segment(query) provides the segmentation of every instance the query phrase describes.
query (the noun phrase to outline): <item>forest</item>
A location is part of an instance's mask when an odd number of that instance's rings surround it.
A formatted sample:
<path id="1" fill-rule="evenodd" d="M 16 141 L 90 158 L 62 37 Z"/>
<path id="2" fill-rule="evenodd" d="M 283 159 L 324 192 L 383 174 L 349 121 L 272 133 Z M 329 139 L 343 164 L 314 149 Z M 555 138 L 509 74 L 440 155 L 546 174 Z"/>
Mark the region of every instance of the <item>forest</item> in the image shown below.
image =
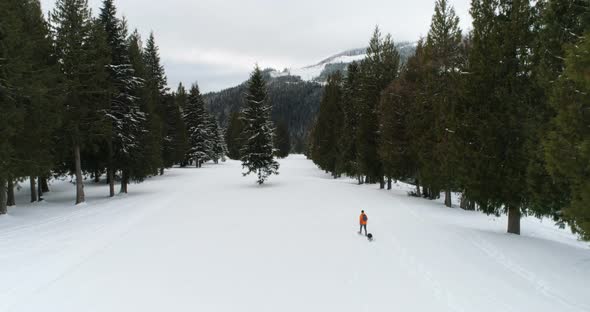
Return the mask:
<path id="1" fill-rule="evenodd" d="M 345 75 L 336 72 L 328 79 L 317 118 L 308 140 L 308 156 L 319 166 L 335 178 L 343 176 L 355 177 L 359 183 L 379 184 L 382 189 L 391 187 L 392 181 L 405 181 L 416 186 L 411 195 L 434 200 L 444 194 L 445 206 L 452 207 L 452 193 L 461 193 L 460 208 L 497 215 L 508 213 L 508 233 L 520 234 L 521 215 L 550 217 L 563 226 L 568 225 L 583 238 L 590 239 L 590 75 L 590 18 L 588 1 L 554 0 L 532 2 L 520 0 L 473 0 L 470 11 L 474 28 L 467 31 L 460 29 L 458 16 L 447 0 L 437 0 L 428 35 L 418 43 L 415 55 L 402 65 L 391 35 L 383 36 L 377 27 L 363 61 L 350 64 Z"/>

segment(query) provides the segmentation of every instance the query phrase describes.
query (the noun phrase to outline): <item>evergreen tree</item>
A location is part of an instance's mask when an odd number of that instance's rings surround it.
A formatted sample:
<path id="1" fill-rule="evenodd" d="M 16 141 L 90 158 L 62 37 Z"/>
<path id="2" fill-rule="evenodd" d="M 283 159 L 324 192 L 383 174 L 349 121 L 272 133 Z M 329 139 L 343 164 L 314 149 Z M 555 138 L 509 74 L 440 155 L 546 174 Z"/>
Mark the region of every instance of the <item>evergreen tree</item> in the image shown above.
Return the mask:
<path id="1" fill-rule="evenodd" d="M 567 179 L 563 179 L 556 175 L 551 175 L 546 168 L 544 146 L 543 141 L 551 127 L 550 120 L 557 114 L 554 108 L 549 102 L 549 98 L 554 85 L 564 70 L 565 49 L 569 45 L 577 42 L 582 35 L 585 27 L 589 24 L 590 10 L 588 1 L 556 0 L 537 1 L 534 28 L 536 32 L 533 54 L 535 64 L 532 75 L 537 85 L 533 110 L 536 112 L 528 119 L 527 150 L 530 159 L 527 171 L 527 182 L 529 190 L 530 206 L 536 215 L 552 215 L 557 221 L 563 216 L 560 212 L 562 208 L 566 206 L 571 195 Z"/>
<path id="2" fill-rule="evenodd" d="M 565 71 L 557 80 L 550 98 L 550 103 L 557 114 L 551 121 L 551 128 L 548 132 L 544 143 L 546 162 L 548 171 L 554 179 L 565 180 L 571 191 L 571 196 L 563 208 L 564 218 L 570 222 L 574 231 L 580 233 L 584 239 L 590 240 L 590 182 L 587 177 L 590 170 L 590 130 L 588 126 L 590 122 L 590 116 L 587 112 L 590 108 L 590 77 L 589 73 L 590 63 L 590 31 L 587 31 L 579 42 L 566 46 Z"/>
<path id="3" fill-rule="evenodd" d="M 181 82 L 179 85 L 175 94 L 175 98 L 176 104 L 179 108 L 182 113 L 186 108 L 188 101 L 188 95 L 184 86 Z"/>
<path id="4" fill-rule="evenodd" d="M 146 67 L 144 61 L 143 45 L 140 35 L 136 29 L 127 40 L 127 46 L 130 63 L 132 67 L 136 77 L 144 81 L 143 87 L 132 90 L 132 95 L 137 99 L 141 112 L 143 112 L 145 117 L 142 121 L 141 126 L 142 131 L 140 133 L 138 139 L 140 150 L 136 152 L 134 160 L 129 167 L 129 172 L 123 172 L 122 187 L 124 186 L 126 181 L 132 180 L 137 181 L 141 181 L 147 177 L 156 173 L 161 163 L 160 147 L 152 132 L 155 129 L 160 129 L 158 125 L 159 119 L 155 118 L 148 95 L 148 89 L 145 83 L 146 75 Z"/>
<path id="5" fill-rule="evenodd" d="M 97 112 L 105 108 L 103 103 L 106 75 L 105 67 L 108 63 L 104 56 L 105 51 L 99 49 L 104 36 L 98 28 L 93 26 L 89 8 L 86 0 L 58 0 L 51 17 L 54 27 L 56 51 L 64 78 L 65 98 L 65 107 L 63 135 L 68 137 L 67 146 L 71 147 L 76 178 L 76 204 L 84 202 L 81 150 L 97 137 L 104 137 L 104 121 L 97 118 Z"/>
<path id="6" fill-rule="evenodd" d="M 362 183 L 360 168 L 358 162 L 357 134 L 360 114 L 360 76 L 358 63 L 354 62 L 348 65 L 346 77 L 343 84 L 343 97 L 342 101 L 343 121 L 342 127 L 340 130 L 341 135 L 338 140 L 339 149 L 341 152 L 337 162 L 337 172 L 340 174 L 345 174 L 351 177 L 357 177 L 360 183 Z"/>
<path id="7" fill-rule="evenodd" d="M 164 96 L 167 91 L 167 81 L 164 70 L 160 60 L 159 50 L 155 42 L 155 38 L 152 32 L 146 44 L 145 50 L 143 53 L 143 61 L 145 73 L 146 95 L 146 109 L 144 110 L 148 115 L 148 134 L 147 141 L 148 151 L 150 155 L 150 163 L 154 169 L 162 174 L 164 166 L 162 157 L 163 153 L 163 141 L 165 137 L 164 120 L 165 111 Z"/>
<path id="8" fill-rule="evenodd" d="M 257 66 L 252 74 L 248 83 L 248 91 L 246 95 L 245 103 L 246 107 L 242 110 L 242 120 L 244 124 L 243 136 L 244 144 L 240 152 L 243 168 L 247 169 L 244 176 L 254 173 L 258 176 L 257 183 L 262 185 L 268 177 L 273 174 L 278 174 L 279 164 L 274 158 L 273 137 L 273 128 L 270 117 L 272 106 L 268 103 L 265 84 L 261 70 Z"/>
<path id="9" fill-rule="evenodd" d="M 225 156 L 227 153 L 227 147 L 224 140 L 223 136 L 223 132 L 221 129 L 214 116 L 209 115 L 209 120 L 208 125 L 211 145 L 210 150 L 210 155 L 209 159 L 213 161 L 217 165 L 219 162 L 219 160 L 225 161 Z"/>
<path id="10" fill-rule="evenodd" d="M 396 166 L 400 172 L 406 174 L 413 169 L 413 176 L 416 186 L 416 196 L 423 196 L 431 199 L 438 198 L 439 192 L 433 185 L 431 177 L 436 165 L 433 161 L 433 117 L 432 102 L 428 100 L 430 94 L 427 86 L 430 75 L 430 60 L 423 41 L 419 40 L 416 49 L 416 54 L 409 59 L 405 67 L 399 86 L 392 86 L 393 95 L 389 96 L 386 92 L 383 105 L 390 101 L 389 108 L 383 106 L 382 118 L 394 118 L 390 121 L 383 121 L 384 133 L 392 148 L 399 148 L 398 152 L 392 155 L 388 155 L 387 146 L 381 155 L 389 157 L 393 164 L 400 163 Z M 388 110 L 394 110 L 399 116 L 395 118 L 388 116 Z M 403 132 L 397 133 L 397 128 L 401 128 L 401 131 L 406 131 L 406 138 Z M 404 143 L 407 139 L 408 143 L 406 151 Z M 395 124 L 405 120 L 405 124 Z M 414 167 L 411 162 L 412 158 L 414 162 Z M 402 146 L 396 147 L 397 143 Z"/>
<path id="11" fill-rule="evenodd" d="M 6 27 L 6 41 L 7 61 L 5 65 L 7 69 L 6 83 L 11 86 L 11 98 L 19 108 L 22 118 L 18 120 L 21 127 L 12 139 L 11 148 L 14 153 L 10 172 L 7 176 L 9 187 L 8 205 L 14 205 L 14 199 L 12 186 L 15 179 L 26 176 L 30 177 L 31 184 L 31 201 L 41 200 L 41 194 L 37 192 L 37 186 L 35 182 L 38 177 L 45 177 L 54 166 L 56 161 L 53 150 L 54 144 L 54 132 L 60 123 L 61 109 L 61 102 L 59 97 L 58 82 L 60 78 L 56 59 L 53 52 L 53 43 L 49 34 L 49 28 L 42 15 L 38 0 L 14 1 L 5 1 L 2 11 L 7 15 L 2 18 Z"/>
<path id="12" fill-rule="evenodd" d="M 180 106 L 176 94 L 172 95 L 167 95 L 165 98 L 165 103 L 167 107 L 166 114 L 166 136 L 164 142 L 164 163 L 165 167 L 171 167 L 175 164 L 183 163 L 185 161 L 186 153 L 188 146 L 188 137 L 186 128 Z"/>
<path id="13" fill-rule="evenodd" d="M 452 207 L 451 191 L 458 186 L 456 172 L 459 149 L 458 139 L 455 134 L 457 130 L 457 124 L 455 108 L 461 95 L 461 73 L 463 69 L 463 61 L 461 54 L 462 35 L 459 26 L 459 19 L 456 15 L 453 7 L 448 4 L 446 0 L 437 0 L 435 6 L 435 12 L 432 18 L 431 27 L 426 40 L 426 47 L 431 59 L 429 73 L 433 74 L 429 80 L 428 90 L 430 94 L 426 100 L 431 102 L 434 125 L 432 129 L 434 132 L 432 146 L 433 152 L 432 167 L 433 184 L 438 186 L 445 190 L 445 206 Z"/>
<path id="14" fill-rule="evenodd" d="M 108 179 L 110 183 L 110 197 L 114 196 L 114 174 L 119 169 L 123 171 L 124 179 L 120 190 L 126 193 L 129 173 L 132 165 L 134 155 L 141 151 L 137 141 L 143 131 L 145 115 L 141 110 L 138 97 L 133 94 L 143 86 L 143 80 L 135 76 L 135 72 L 131 63 L 127 46 L 127 27 L 124 21 L 116 18 L 116 9 L 112 0 L 104 0 L 99 17 L 99 21 L 105 32 L 111 61 L 108 67 L 109 73 L 109 95 L 110 106 L 106 116 L 110 123 L 110 135 L 106 142 L 107 148 Z"/>
<path id="15" fill-rule="evenodd" d="M 367 58 L 361 62 L 360 73 L 362 99 L 360 102 L 360 111 L 359 125 L 357 134 L 358 154 L 359 163 L 361 171 L 367 178 L 370 183 L 380 182 L 381 188 L 385 188 L 383 166 L 378 155 L 379 130 L 378 117 L 378 106 L 381 92 L 397 77 L 400 58 L 390 35 L 382 38 L 380 30 L 376 28 L 367 50 Z"/>
<path id="16" fill-rule="evenodd" d="M 16 17 L 13 7 L 9 6 L 11 3 L 4 1 L 0 3 L 0 110 L 2 113 L 0 115 L 0 145 L 0 215 L 7 214 L 7 192 L 8 180 L 11 179 L 11 172 L 13 169 L 14 150 L 11 143 L 16 134 L 22 126 L 22 113 L 16 104 L 13 90 L 9 83 L 9 69 L 12 65 L 13 60 L 10 56 L 9 47 L 14 38 L 10 33 L 16 30 L 14 18 Z"/>
<path id="17" fill-rule="evenodd" d="M 209 117 L 205 109 L 203 99 L 197 84 L 194 84 L 191 89 L 188 98 L 187 106 L 184 114 L 184 118 L 188 132 L 188 139 L 189 145 L 187 158 L 189 162 L 195 162 L 197 168 L 200 168 L 204 162 L 210 159 L 212 146 L 211 136 L 209 124 Z"/>
<path id="18" fill-rule="evenodd" d="M 527 53 L 531 47 L 531 10 L 528 1 L 520 0 L 511 1 L 473 0 L 471 12 L 474 22 L 473 39 L 469 60 L 469 82 L 467 86 L 467 93 L 469 106 L 463 109 L 469 113 L 464 119 L 474 136 L 472 141 L 463 143 L 467 156 L 463 165 L 467 168 L 474 168 L 478 170 L 463 181 L 468 197 L 476 201 L 484 212 L 498 214 L 502 212 L 508 212 L 508 233 L 520 234 L 521 211 L 526 208 L 526 180 L 527 156 L 525 152 L 525 143 L 526 131 L 524 123 L 530 114 L 531 90 L 531 80 L 529 76 L 531 62 Z"/>
<path id="19" fill-rule="evenodd" d="M 277 125 L 275 133 L 275 140 L 274 145 L 277 149 L 276 156 L 279 158 L 286 158 L 289 154 L 291 150 L 291 146 L 290 139 L 288 124 L 284 121 L 279 121 Z"/>
<path id="20" fill-rule="evenodd" d="M 337 169 L 337 161 L 340 154 L 338 140 L 342 126 L 343 119 L 342 100 L 342 77 L 339 71 L 328 78 L 328 82 L 323 95 L 312 141 L 311 157 L 318 166 L 324 170 L 331 173 L 335 178 L 339 176 Z"/>
<path id="21" fill-rule="evenodd" d="M 243 145 L 242 137 L 243 125 L 239 112 L 232 112 L 229 118 L 228 126 L 225 132 L 225 140 L 228 150 L 227 156 L 231 159 L 236 160 L 240 160 L 240 151 Z"/>
<path id="22" fill-rule="evenodd" d="M 395 80 L 392 84 L 383 91 L 379 108 L 380 110 L 380 130 L 379 155 L 383 163 L 385 175 L 396 180 L 403 180 L 415 177 L 416 167 L 416 155 L 413 154 L 412 143 L 409 131 L 409 114 L 411 110 L 411 102 L 414 96 L 411 83 L 408 80 L 407 75 L 404 71 L 403 77 Z"/>

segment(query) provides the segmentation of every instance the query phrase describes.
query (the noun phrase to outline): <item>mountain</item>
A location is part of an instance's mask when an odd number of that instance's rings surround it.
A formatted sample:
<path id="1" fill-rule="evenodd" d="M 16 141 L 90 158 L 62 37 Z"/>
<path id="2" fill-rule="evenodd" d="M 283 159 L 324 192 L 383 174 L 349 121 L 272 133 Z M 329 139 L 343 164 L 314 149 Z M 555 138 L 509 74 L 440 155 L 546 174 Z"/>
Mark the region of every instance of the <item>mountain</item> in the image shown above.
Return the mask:
<path id="1" fill-rule="evenodd" d="M 316 64 L 300 68 L 290 69 L 285 69 L 282 71 L 272 71 L 270 75 L 274 77 L 293 76 L 297 76 L 306 81 L 312 81 L 321 83 L 325 83 L 329 75 L 337 71 L 345 73 L 348 65 L 349 64 L 355 61 L 362 61 L 366 56 L 367 47 L 364 48 L 360 48 L 348 50 L 334 55 L 323 60 Z M 402 63 L 406 63 L 404 62 L 415 53 L 417 42 L 399 42 L 396 46 L 400 54 Z"/>
<path id="2" fill-rule="evenodd" d="M 284 122 L 288 126 L 292 144 L 292 150 L 297 153 L 302 153 L 304 149 L 307 132 L 319 109 L 319 105 L 323 90 L 323 86 L 317 82 L 303 81 L 299 77 L 289 76 L 274 77 L 271 75 L 272 69 L 268 69 L 264 71 L 267 84 L 268 97 L 273 106 L 272 114 L 272 118 L 275 123 L 280 122 Z M 247 83 L 243 83 L 238 86 L 214 93 L 209 93 L 204 95 L 204 99 L 209 111 L 217 117 L 222 127 L 226 128 L 228 119 L 232 112 L 236 112 L 241 109 L 244 95 L 247 90 Z"/>
<path id="3" fill-rule="evenodd" d="M 355 61 L 360 61 L 365 58 L 366 48 L 358 48 L 349 50 L 336 54 L 321 61 L 316 64 L 296 69 L 287 69 L 280 71 L 273 69 L 264 70 L 265 78 L 267 82 L 269 100 L 273 105 L 272 119 L 276 122 L 283 122 L 287 124 L 291 138 L 293 152 L 301 154 L 304 150 L 307 133 L 319 109 L 324 84 L 331 73 L 338 71 L 345 73 L 348 65 Z M 240 111 L 243 101 L 243 96 L 247 89 L 246 82 L 240 85 L 217 92 L 205 94 L 204 98 L 209 111 L 216 116 L 222 127 L 226 128 L 228 119 L 232 112 Z M 403 63 L 415 52 L 416 43 L 408 42 L 404 42 L 396 44 Z"/>

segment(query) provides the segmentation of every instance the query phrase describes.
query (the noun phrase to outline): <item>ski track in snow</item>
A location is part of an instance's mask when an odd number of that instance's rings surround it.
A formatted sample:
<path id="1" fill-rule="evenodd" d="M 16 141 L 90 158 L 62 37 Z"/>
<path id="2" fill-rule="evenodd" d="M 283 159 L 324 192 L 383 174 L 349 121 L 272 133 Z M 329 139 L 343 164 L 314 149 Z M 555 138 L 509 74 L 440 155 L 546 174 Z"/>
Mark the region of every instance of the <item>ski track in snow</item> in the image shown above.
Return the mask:
<path id="1" fill-rule="evenodd" d="M 392 191 L 383 191 L 372 185 L 359 186 L 349 179 L 333 180 L 300 155 L 282 161 L 281 175 L 271 177 L 268 185 L 256 187 L 253 177 L 241 178 L 239 163 L 233 162 L 196 169 L 175 169 L 139 185 L 130 185 L 130 195 L 107 199 L 107 186 L 89 183 L 86 188 L 88 204 L 73 207 L 73 184 L 56 182 L 44 203 L 23 205 L 10 209 L 9 215 L 0 218 L 0 311 L 338 311 L 451 311 L 456 312 L 485 311 L 556 311 L 573 312 L 590 311 L 590 248 L 566 231 L 529 219 L 523 219 L 523 237 L 504 234 L 505 218 L 492 218 L 479 213 L 446 208 L 442 203 L 406 196 L 413 187 L 397 182 Z M 369 214 L 369 231 L 376 236 L 371 243 L 358 234 L 358 214 L 362 208 Z M 26 202 L 27 190 L 18 192 L 18 203 Z"/>

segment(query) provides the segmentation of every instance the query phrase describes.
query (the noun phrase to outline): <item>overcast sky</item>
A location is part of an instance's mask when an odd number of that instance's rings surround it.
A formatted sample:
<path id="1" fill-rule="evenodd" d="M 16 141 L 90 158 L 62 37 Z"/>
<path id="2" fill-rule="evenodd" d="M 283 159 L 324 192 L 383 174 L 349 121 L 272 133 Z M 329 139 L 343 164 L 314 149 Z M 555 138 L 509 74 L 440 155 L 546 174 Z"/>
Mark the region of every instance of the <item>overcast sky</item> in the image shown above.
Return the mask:
<path id="1" fill-rule="evenodd" d="M 119 15 L 126 15 L 131 28 L 138 28 L 145 39 L 150 31 L 154 31 L 168 78 L 169 85 L 175 87 L 181 80 L 186 86 L 197 81 L 203 91 L 215 91 L 236 85 L 245 80 L 256 62 L 262 67 L 285 68 L 295 68 L 314 64 L 325 58 L 342 51 L 366 46 L 376 24 L 386 33 L 391 33 L 396 41 L 414 41 L 427 34 L 434 7 L 434 0 L 226 0 L 115 0 Z M 469 0 L 451 0 L 461 20 L 463 30 L 470 28 Z M 41 0 L 44 11 L 52 10 L 56 0 Z M 102 0 L 88 0 L 96 16 Z"/>

